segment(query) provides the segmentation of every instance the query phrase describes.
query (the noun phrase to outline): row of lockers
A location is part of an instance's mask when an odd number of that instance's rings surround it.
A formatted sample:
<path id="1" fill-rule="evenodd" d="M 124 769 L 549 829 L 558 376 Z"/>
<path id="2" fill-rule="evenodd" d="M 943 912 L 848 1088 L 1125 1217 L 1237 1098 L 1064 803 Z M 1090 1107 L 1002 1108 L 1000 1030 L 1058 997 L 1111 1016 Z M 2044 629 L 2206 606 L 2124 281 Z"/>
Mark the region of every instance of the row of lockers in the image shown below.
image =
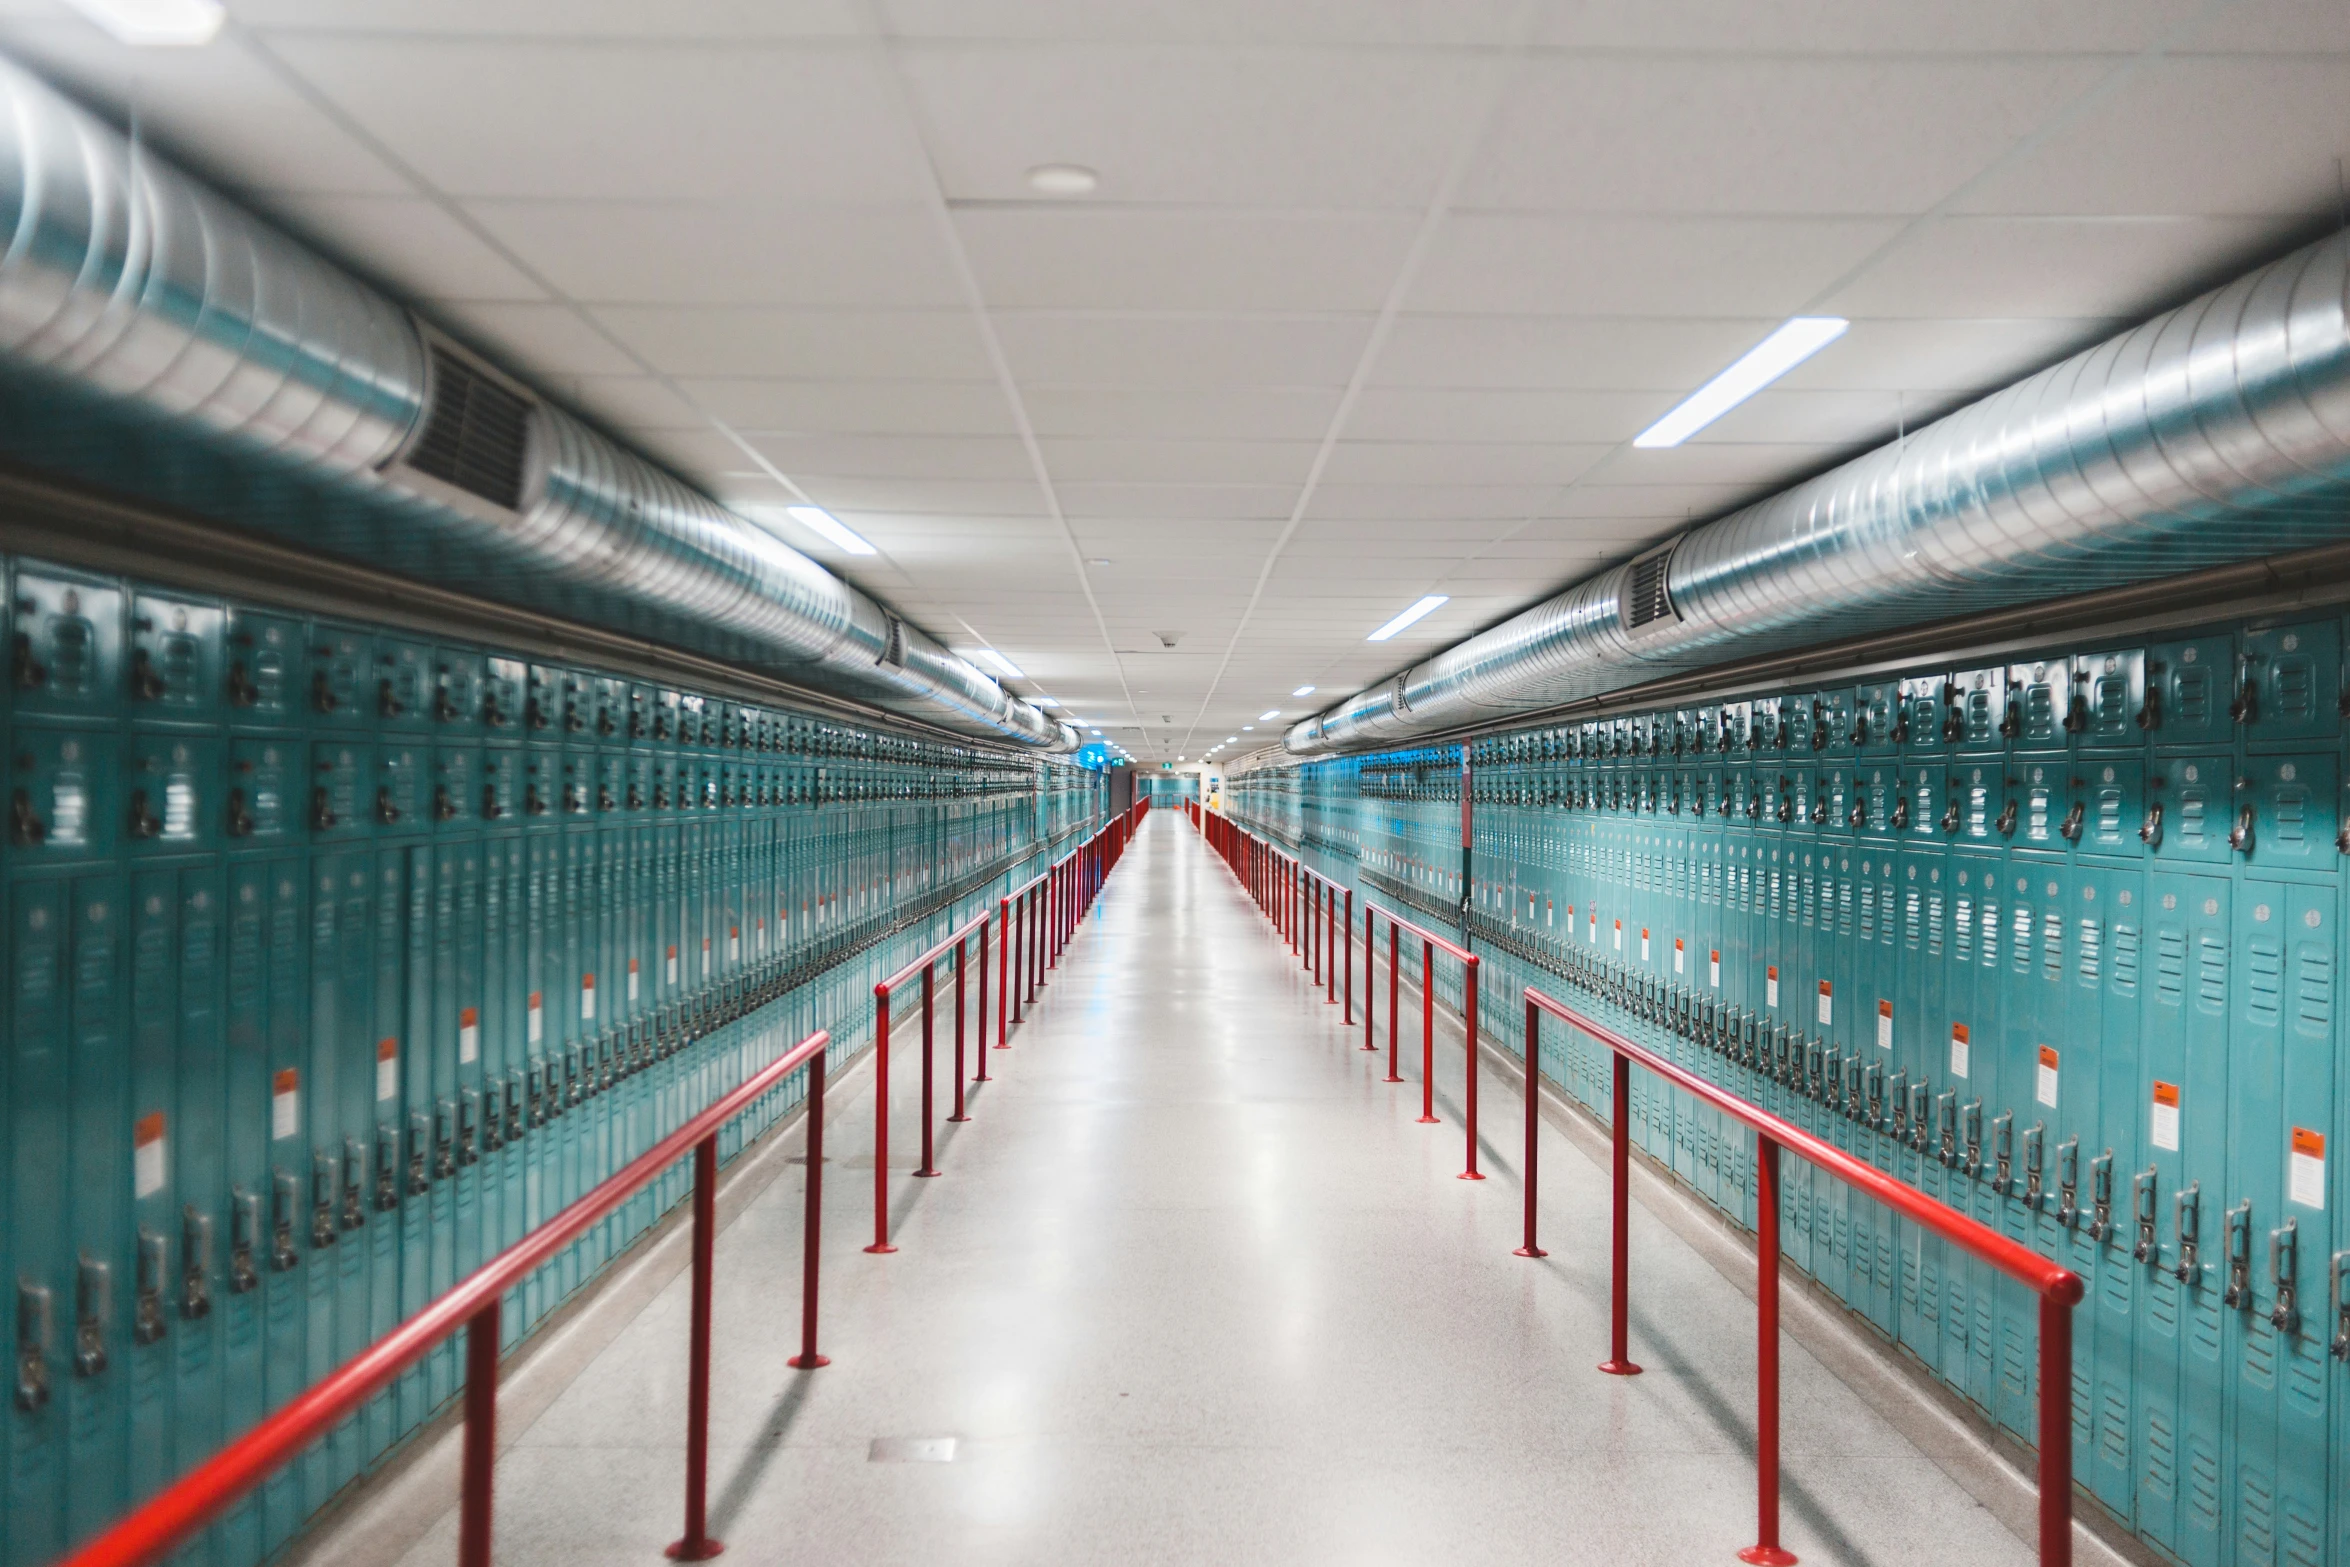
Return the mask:
<path id="1" fill-rule="evenodd" d="M 763 711 L 749 731 L 824 737 L 824 772 L 863 776 L 866 792 L 734 792 L 708 808 L 381 815 L 351 834 L 292 817 L 282 832 L 237 828 L 231 800 L 257 813 L 261 788 L 230 762 L 242 748 L 560 757 L 590 754 L 575 741 L 404 745 L 381 714 L 355 730 L 342 705 L 290 704 L 254 731 L 234 693 L 235 658 L 205 665 L 227 695 L 160 717 L 139 676 L 173 651 L 111 660 L 123 684 L 58 703 L 62 613 L 88 621 L 87 645 L 137 648 L 163 592 L 13 562 L 19 665 L 6 723 L 14 800 L 43 830 L 13 837 L 1 862 L 11 984 L 0 1140 L 8 1177 L 0 1259 L 11 1288 L 12 1391 L 0 1531 L 6 1567 L 45 1563 L 317 1379 L 813 1028 L 830 1027 L 843 1058 L 870 1036 L 871 983 L 1099 818 L 1100 778 L 1067 764 L 858 733 L 797 713 Z M 195 1555 L 227 1567 L 256 1562 L 451 1395 L 459 1368 L 448 1345 L 209 1536 Z M 518 1338 L 683 1195 L 683 1168 L 546 1268 L 508 1307 L 508 1332 Z M 297 648 L 358 636 L 349 628 L 272 615 Z M 188 621 L 226 628 L 257 625 L 261 611 L 212 603 Z M 728 1134 L 727 1154 L 789 1106 L 795 1086 Z M 645 747 L 617 753 L 656 765 L 708 758 Z M 749 711 L 686 691 L 682 710 Z M 434 648 L 435 654 L 513 663 L 495 650 Z M 738 743 L 725 768 L 767 768 Z M 142 757 L 185 751 L 151 774 Z"/>
<path id="2" fill-rule="evenodd" d="M 2261 731 L 2257 689 L 2243 716 L 2187 742 L 2154 728 L 2107 752 L 2053 759 L 2067 780 L 2135 767 L 2147 784 L 2123 818 L 2172 801 L 2147 834 L 2002 833 L 1998 807 L 1961 795 L 1958 827 L 1898 832 L 1859 795 L 1863 819 L 1772 805 L 1778 774 L 1865 776 L 1872 767 L 1741 755 L 1672 768 L 1633 753 L 1544 757 L 1544 734 L 1482 740 L 1468 760 L 1473 840 L 1464 898 L 1458 748 L 1260 772 L 1227 784 L 1235 812 L 1371 894 L 1468 927 L 1485 963 L 1483 1027 L 1509 1041 L 1523 1034 L 1519 988 L 1540 985 L 2077 1270 L 2091 1293 L 2077 1314 L 2076 1470 L 2097 1501 L 2162 1550 L 2196 1565 L 2350 1560 L 2350 1333 L 2343 1300 L 2350 1234 L 2337 1219 L 2350 1192 L 2335 1154 L 2350 1112 L 2335 996 L 2348 908 L 2334 835 L 2342 740 Z M 2031 1297 L 1802 1167 L 1789 1165 L 1784 1235 L 1791 1259 L 1992 1418 L 2030 1440 L 2036 1330 Z M 1716 1203 L 1751 1220 L 1751 1140 L 1707 1111 L 1635 1077 L 1635 1119 L 1649 1150 Z M 2169 667 L 2186 646 L 2204 663 L 2260 677 L 2238 650 L 2282 647 L 2280 627 L 2231 626 L 2138 656 Z M 1604 1109 L 1610 1084 L 1604 1053 L 1557 1029 L 1544 1040 L 1545 1068 L 1583 1102 Z M 2201 813 L 2215 830 L 2186 834 L 2180 789 L 2219 778 Z M 1761 810 L 1719 808 L 1722 795 L 1759 774 L 1773 779 Z M 2075 669 L 2116 655 L 2058 653 L 2047 665 Z M 1642 714 L 1645 733 L 1670 732 L 1673 714 Z M 2031 757 L 1990 764 L 2012 780 Z M 1956 684 L 1939 672 L 1892 686 Z"/>

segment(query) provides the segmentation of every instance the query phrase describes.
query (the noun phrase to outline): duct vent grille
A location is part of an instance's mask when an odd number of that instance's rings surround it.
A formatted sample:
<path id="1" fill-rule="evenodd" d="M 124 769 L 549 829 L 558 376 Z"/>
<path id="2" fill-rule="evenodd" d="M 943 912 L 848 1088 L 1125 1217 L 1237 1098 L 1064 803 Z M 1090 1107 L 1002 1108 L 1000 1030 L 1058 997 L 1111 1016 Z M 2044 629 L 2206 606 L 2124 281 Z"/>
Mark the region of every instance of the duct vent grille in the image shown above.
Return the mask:
<path id="1" fill-rule="evenodd" d="M 902 668 L 905 662 L 906 648 L 906 629 L 904 623 L 894 615 L 888 618 L 888 639 L 878 661 L 882 666 Z"/>
<path id="2" fill-rule="evenodd" d="M 1669 547 L 1636 560 L 1631 567 L 1623 607 L 1624 618 L 1628 628 L 1636 630 L 1656 621 L 1675 617 L 1667 582 L 1672 551 Z"/>
<path id="3" fill-rule="evenodd" d="M 433 393 L 424 430 L 405 461 L 414 470 L 510 511 L 519 511 L 523 493 L 531 404 L 435 343 L 431 348 Z"/>

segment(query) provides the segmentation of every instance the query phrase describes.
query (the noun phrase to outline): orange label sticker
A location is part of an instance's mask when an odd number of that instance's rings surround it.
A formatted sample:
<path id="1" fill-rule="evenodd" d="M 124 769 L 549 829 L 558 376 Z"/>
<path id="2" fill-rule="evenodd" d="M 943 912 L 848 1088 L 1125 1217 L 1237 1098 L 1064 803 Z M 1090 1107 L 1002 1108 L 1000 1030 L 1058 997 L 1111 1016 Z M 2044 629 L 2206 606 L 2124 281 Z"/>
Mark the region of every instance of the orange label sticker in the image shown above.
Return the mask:
<path id="1" fill-rule="evenodd" d="M 1877 1005 L 1877 1019 L 1876 1042 L 1880 1048 L 1891 1050 L 1893 1039 L 1893 1006 L 1889 999 L 1880 999 Z"/>
<path id="2" fill-rule="evenodd" d="M 2059 1053 L 2053 1046 L 2041 1045 L 2038 1049 L 2038 1057 L 2035 1078 L 2035 1098 L 2037 1103 L 2053 1109 L 2058 1104 Z"/>
<path id="3" fill-rule="evenodd" d="M 1818 982 L 1817 992 L 1816 1021 L 1821 1026 L 1832 1026 L 1832 989 L 1830 981 L 1823 979 Z"/>
<path id="4" fill-rule="evenodd" d="M 2150 1126 L 2151 1141 L 2156 1148 L 2176 1152 L 2180 1147 L 2180 1088 L 2175 1084 L 2157 1081 L 2153 1084 Z"/>
<path id="5" fill-rule="evenodd" d="M 534 991 L 529 994 L 526 1005 L 526 1042 L 534 1045 L 543 1042 L 544 1032 L 543 1009 L 543 996 L 541 992 Z"/>
<path id="6" fill-rule="evenodd" d="M 379 1102 L 396 1098 L 398 1091 L 398 1039 L 388 1037 L 379 1041 L 376 1051 L 376 1097 Z"/>
<path id="7" fill-rule="evenodd" d="M 161 1191 L 165 1183 L 165 1116 L 158 1110 L 139 1117 L 134 1124 L 134 1192 L 136 1197 L 144 1198 Z"/>
<path id="8" fill-rule="evenodd" d="M 480 1036 L 478 1010 L 472 1007 L 462 1008 L 459 1015 L 459 1059 L 461 1064 L 471 1063 L 478 1058 Z"/>
<path id="9" fill-rule="evenodd" d="M 273 1074 L 271 1101 L 271 1138 L 275 1140 L 294 1137 L 299 1129 L 298 1091 L 299 1075 L 297 1068 L 284 1068 Z"/>
<path id="10" fill-rule="evenodd" d="M 2321 1131 L 2295 1126 L 2291 1130 L 2288 1170 L 2288 1198 L 2294 1204 L 2320 1211 L 2324 1210 L 2326 1137 Z"/>
<path id="11" fill-rule="evenodd" d="M 1950 1040 L 1950 1069 L 1953 1076 L 1963 1078 L 1970 1076 L 1971 1055 L 1969 1030 L 1965 1024 L 1953 1023 Z"/>

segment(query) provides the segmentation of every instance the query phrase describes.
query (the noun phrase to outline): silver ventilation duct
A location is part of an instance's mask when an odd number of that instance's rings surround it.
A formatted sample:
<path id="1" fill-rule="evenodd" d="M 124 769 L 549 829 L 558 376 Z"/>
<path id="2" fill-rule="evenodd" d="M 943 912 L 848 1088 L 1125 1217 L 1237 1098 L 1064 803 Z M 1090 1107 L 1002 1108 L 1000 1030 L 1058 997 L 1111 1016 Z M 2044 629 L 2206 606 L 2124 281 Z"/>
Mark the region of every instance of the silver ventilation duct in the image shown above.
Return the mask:
<path id="1" fill-rule="evenodd" d="M 2299 251 L 1808 482 L 1694 530 L 1659 551 L 1595 577 L 1288 731 L 1286 750 L 1307 756 L 1403 742 L 1622 689 L 1673 670 L 2155 578 L 2340 540 L 2350 533 L 2350 242 L 2340 235 Z"/>
<path id="2" fill-rule="evenodd" d="M 440 338 L 397 304 L 181 173 L 10 62 L 0 58 L 0 358 L 393 506 L 400 522 L 342 550 L 386 568 L 510 602 L 588 618 L 974 737 L 1070 752 L 1078 737 L 809 559 Z"/>

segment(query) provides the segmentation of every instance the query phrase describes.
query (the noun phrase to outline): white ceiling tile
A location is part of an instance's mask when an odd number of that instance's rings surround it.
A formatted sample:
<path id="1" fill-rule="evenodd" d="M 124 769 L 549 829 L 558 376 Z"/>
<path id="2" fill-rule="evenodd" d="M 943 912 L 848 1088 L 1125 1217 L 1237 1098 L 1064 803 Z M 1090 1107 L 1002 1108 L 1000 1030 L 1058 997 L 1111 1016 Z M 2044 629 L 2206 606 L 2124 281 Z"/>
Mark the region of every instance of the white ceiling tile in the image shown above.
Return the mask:
<path id="1" fill-rule="evenodd" d="M 2235 4 L 2211 11 L 2209 22 L 2181 53 L 2216 52 L 2350 53 L 2350 10 L 2335 0 L 2238 0 Z"/>
<path id="2" fill-rule="evenodd" d="M 1898 393 L 1880 390 L 1793 390 L 1774 386 L 1755 395 L 1706 428 L 1702 439 L 1738 443 L 1798 443 L 1810 446 L 1873 444 L 1892 438 L 1907 416 L 1931 417 L 1932 409 L 1921 403 L 1905 403 Z"/>
<path id="3" fill-rule="evenodd" d="M 1623 449 L 1607 462 L 1603 482 L 1611 484 L 1750 484 L 1759 490 L 1786 486 L 1814 473 L 1842 454 L 1839 447 L 1773 443 L 1749 444 L 1710 440 L 1701 435 L 1680 447 L 1657 450 Z"/>
<path id="4" fill-rule="evenodd" d="M 1684 390 L 1701 383 L 1774 328 L 1777 316 L 1730 318 L 1606 317 L 1406 314 L 1397 317 L 1372 375 L 1372 385 L 1471 389 Z"/>
<path id="5" fill-rule="evenodd" d="M 279 37 L 275 46 L 296 69 L 439 189 L 460 196 L 665 200 L 903 202 L 923 199 L 925 184 L 917 150 L 890 108 L 891 98 L 870 51 L 836 46 L 609 44 L 545 40 L 366 37 L 302 33 Z"/>
<path id="6" fill-rule="evenodd" d="M 1371 213 L 1238 213 L 1066 207 L 999 207 L 960 211 L 955 218 L 983 293 L 991 308 L 1018 310 L 1195 310 L 1216 312 L 1377 311 L 1387 297 L 1417 226 L 1410 215 Z"/>
<path id="7" fill-rule="evenodd" d="M 765 457 L 796 478 L 803 474 L 845 478 L 897 478 L 1003 480 L 1033 479 L 1034 471 L 1023 443 L 1012 437 L 808 435 L 764 434 L 747 438 Z"/>
<path id="8" fill-rule="evenodd" d="M 1015 435 L 1018 427 L 1000 386 L 992 381 L 917 381 L 788 380 L 737 378 L 687 378 L 679 384 L 708 413 L 745 432 L 943 435 Z"/>
<path id="9" fill-rule="evenodd" d="M 1664 57 L 1612 54 L 1548 58 L 1520 72 L 1461 194 L 1464 208 L 1594 212 L 1815 214 L 1914 213 L 1931 206 L 2048 120 L 2109 68 L 2095 59 Z"/>
<path id="10" fill-rule="evenodd" d="M 1896 233 L 1898 224 L 1886 219 L 1742 219 L 1464 214 L 1445 225 L 1408 302 L 1415 311 L 1522 315 L 1763 316 L 1774 320 L 1794 312 Z"/>
<path id="11" fill-rule="evenodd" d="M 1371 317 L 1040 314 L 999 315 L 996 328 L 1014 372 L 1021 381 L 1082 385 L 1191 388 L 1217 386 L 1343 387 L 1350 379 L 1370 331 Z"/>
<path id="12" fill-rule="evenodd" d="M 1048 468 L 1057 485 L 1092 481 L 1158 483 L 1188 483 L 1210 478 L 1226 482 L 1301 486 L 1318 448 L 1315 442 L 1050 439 L 1041 442 Z"/>
<path id="13" fill-rule="evenodd" d="M 1960 210 L 1990 213 L 2264 216 L 2301 220 L 2337 211 L 2336 160 L 2350 157 L 2350 120 L 2340 108 L 2350 96 L 2350 54 L 2172 58 L 2147 63 L 2092 113 L 2061 129 L 2027 159 L 1967 195 Z"/>
<path id="14" fill-rule="evenodd" d="M 500 200 L 469 201 L 467 210 L 566 296 L 591 303 L 734 304 L 959 310 L 966 304 L 935 221 L 927 210 L 913 206 L 795 205 L 706 201 Z"/>
<path id="15" fill-rule="evenodd" d="M 585 415 L 623 432 L 638 431 L 700 429 L 708 427 L 708 417 L 660 380 L 642 376 L 587 376 L 549 379 L 547 389 Z"/>
<path id="16" fill-rule="evenodd" d="M 1860 277 L 1825 300 L 1824 309 L 1848 315 L 1931 318 L 1992 316 L 2074 318 L 2111 315 L 2137 320 L 2270 256 L 2299 226 L 2273 219 L 1972 217 L 1947 217 L 1885 255 Z"/>
<path id="17" fill-rule="evenodd" d="M 1676 393 L 1375 387 L 1362 393 L 1345 427 L 1348 438 L 1366 440 L 1612 443 L 1635 435 L 1673 403 Z"/>
<path id="18" fill-rule="evenodd" d="M 977 517 L 1038 515 L 1043 501 L 1035 483 L 1028 481 L 981 481 L 961 479 L 872 478 L 794 474 L 813 500 L 845 518 L 856 512 L 935 512 Z"/>
<path id="19" fill-rule="evenodd" d="M 1874 389 L 1904 392 L 1930 399 L 1946 394 L 1976 394 L 2009 383 L 2126 328 L 2127 320 L 2065 317 L 1959 319 L 1939 316 L 1914 319 L 1856 317 L 1843 337 L 1775 383 L 1782 389 Z"/>
<path id="20" fill-rule="evenodd" d="M 1253 0 L 1049 0 L 884 0 L 882 7 L 893 36 L 915 39 L 994 39 L 1062 42 L 1086 40 L 1137 43 L 1456 45 L 1499 45 L 1519 36 L 1523 7 L 1512 0 L 1289 0 L 1276 6 Z"/>
<path id="21" fill-rule="evenodd" d="M 1799 3 L 1758 3 L 1754 0 L 1580 0 L 1575 6 L 1554 8 L 1543 37 L 1546 42 L 1570 48 L 1796 52 L 1977 51 L 2019 54 L 2044 51 L 2133 51 L 2145 48 L 2205 8 L 2196 0 L 2086 0 L 2054 7 L 2035 0 L 1975 0 L 1955 6 L 1884 5 L 1871 0 L 1803 0 Z"/>
<path id="22" fill-rule="evenodd" d="M 1424 484 L 1390 482 L 1354 483 L 1328 478 L 1317 487 L 1308 513 L 1311 517 L 1333 519 L 1406 519 L 1433 523 L 1469 519 L 1518 519 L 1537 512 L 1558 492 L 1555 484 L 1442 483 Z"/>
<path id="23" fill-rule="evenodd" d="M 861 31 L 858 9 L 850 0 L 668 0 L 656 7 L 634 0 L 502 0 L 487 6 L 476 0 L 235 0 L 234 10 L 240 24 L 268 32 L 328 32 L 527 36 L 572 41 L 588 37 L 675 42 L 692 39 L 732 42 L 751 39 L 854 35 Z"/>
<path id="24" fill-rule="evenodd" d="M 1706 519 L 1740 505 L 1751 496 L 1751 487 L 1743 484 L 1693 483 L 1602 483 L 1586 480 L 1554 498 L 1541 514 L 1545 519 L 1624 521 L 1638 522 L 1655 519 Z"/>
<path id="25" fill-rule="evenodd" d="M 424 313 L 445 323 L 457 335 L 474 343 L 528 377 L 535 374 L 562 376 L 643 374 L 645 367 L 569 307 L 553 304 L 444 301 L 431 305 Z"/>
<path id="26" fill-rule="evenodd" d="M 952 200 L 1033 201 L 1024 173 L 1040 163 L 1075 162 L 1098 170 L 1102 200 L 1268 207 L 1420 209 L 1433 193 L 1460 123 L 1480 89 L 1480 62 L 1460 55 L 1352 50 L 1262 50 L 1050 44 L 1023 46 L 913 45 L 899 54 L 941 182 Z"/>
<path id="27" fill-rule="evenodd" d="M 661 371 L 683 377 L 756 377 L 985 380 L 990 364 L 972 317 L 963 312 L 869 312 L 709 307 L 601 306 L 592 312 Z"/>
<path id="28" fill-rule="evenodd" d="M 1339 388 L 1239 387 L 1176 387 L 1166 388 L 1042 386 L 1030 382 L 1021 392 L 1035 432 L 1046 437 L 1120 437 L 1143 433 L 1170 440 L 1252 439 L 1257 440 L 1320 440 L 1340 402 Z"/>
<path id="29" fill-rule="evenodd" d="M 1389 483 L 1426 485 L 1451 482 L 1492 485 L 1561 484 L 1574 480 L 1607 452 L 1606 444 L 1342 441 L 1333 453 L 1325 473 L 1326 481 L 1337 484 Z"/>
<path id="30" fill-rule="evenodd" d="M 545 300 L 548 292 L 486 240 L 437 203 L 417 197 L 282 194 L 268 200 L 269 209 L 299 236 L 316 241 L 328 254 L 350 259 L 355 269 L 380 279 L 395 292 L 412 299 L 450 298 L 482 301 Z"/>
<path id="31" fill-rule="evenodd" d="M 1290 514 L 1297 495 L 1296 485 L 1188 483 L 1083 483 L 1055 484 L 1065 514 L 1074 519 L 1144 519 L 1183 525 L 1219 520 L 1283 520 Z"/>

